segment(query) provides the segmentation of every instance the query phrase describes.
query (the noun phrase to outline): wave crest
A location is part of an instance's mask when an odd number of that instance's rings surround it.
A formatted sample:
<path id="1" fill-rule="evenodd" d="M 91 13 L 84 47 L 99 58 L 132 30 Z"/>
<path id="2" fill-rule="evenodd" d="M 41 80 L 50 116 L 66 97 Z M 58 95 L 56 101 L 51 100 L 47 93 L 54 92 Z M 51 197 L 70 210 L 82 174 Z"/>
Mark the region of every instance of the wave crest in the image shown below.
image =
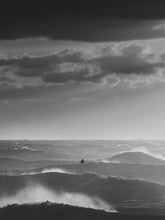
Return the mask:
<path id="1" fill-rule="evenodd" d="M 98 210 L 102 210 L 110 212 L 116 212 L 116 210 L 111 207 L 111 206 L 102 200 L 96 197 L 90 197 L 84 194 L 78 193 L 58 192 L 50 190 L 43 186 L 39 185 L 35 186 L 30 186 L 23 189 L 19 191 L 14 195 L 0 198 L 0 207 L 4 207 L 8 205 L 15 204 L 27 204 L 40 203 L 48 201 L 52 203 L 60 203 L 81 207 L 90 208 Z"/>

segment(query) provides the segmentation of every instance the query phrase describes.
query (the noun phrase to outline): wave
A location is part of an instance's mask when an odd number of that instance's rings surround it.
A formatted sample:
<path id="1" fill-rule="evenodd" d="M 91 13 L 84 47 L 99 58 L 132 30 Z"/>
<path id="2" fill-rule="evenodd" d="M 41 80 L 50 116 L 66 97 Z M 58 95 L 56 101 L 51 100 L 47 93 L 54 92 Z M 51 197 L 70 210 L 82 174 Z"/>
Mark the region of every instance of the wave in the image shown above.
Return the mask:
<path id="1" fill-rule="evenodd" d="M 120 163 L 114 163 L 106 161 L 102 162 L 87 162 L 82 165 L 72 164 L 64 164 L 58 165 L 58 168 L 64 169 L 68 171 L 68 172 L 79 173 L 94 173 L 98 175 L 115 176 L 120 176 L 131 179 L 133 178 L 137 179 L 141 179 L 146 181 L 153 182 L 165 185 L 165 165 L 159 165 L 161 166 L 155 165 L 136 164 Z"/>
<path id="2" fill-rule="evenodd" d="M 114 163 L 119 164 L 120 162 L 116 160 L 114 161 L 115 160 L 111 161 L 110 159 L 105 159 L 101 160 L 102 163 L 106 163 L 106 164 L 110 163 Z"/>
<path id="3" fill-rule="evenodd" d="M 42 169 L 44 170 L 40 172 L 43 173 L 51 173 L 55 172 L 58 173 L 62 173 L 73 174 L 73 173 L 68 171 L 64 169 L 58 168 L 44 168 L 46 169 Z"/>
<path id="4" fill-rule="evenodd" d="M 133 149 L 129 151 L 126 152 L 139 152 L 144 153 L 148 155 L 158 159 L 163 160 L 165 161 L 165 157 L 164 156 L 157 153 L 154 153 L 148 150 L 147 148 L 143 147 L 138 147 Z"/>
<path id="5" fill-rule="evenodd" d="M 0 162 L 4 162 L 2 163 L 9 162 L 26 162 L 26 160 L 24 159 L 17 158 L 13 157 L 9 157 L 3 156 L 5 157 L 0 156 Z"/>
<path id="6" fill-rule="evenodd" d="M 162 155 L 158 153 L 149 151 L 146 147 L 133 147 L 132 145 L 118 144 L 117 146 L 121 147 L 122 146 L 127 147 L 132 149 L 128 150 L 120 151 L 120 153 L 113 156 L 112 157 L 122 154 L 127 153 L 142 153 L 157 159 L 165 161 L 165 157 Z M 108 163 L 109 160 L 105 158 L 105 159 L 102 160 L 102 162 Z"/>
<path id="7" fill-rule="evenodd" d="M 130 151 L 126 151 L 122 153 L 118 154 L 107 159 L 109 162 L 114 163 L 121 163 L 136 164 L 153 165 L 165 165 L 165 160 L 159 159 L 151 154 L 141 151 L 143 150 L 139 151 L 136 149 Z"/>
<path id="8" fill-rule="evenodd" d="M 34 175 L 38 174 L 51 173 L 56 173 L 71 174 L 76 174 L 73 172 L 65 170 L 67 169 L 59 168 L 46 168 L 42 169 L 39 169 L 39 171 L 32 171 L 23 173 L 20 175 Z"/>
<path id="9" fill-rule="evenodd" d="M 70 220 L 77 219 L 82 220 L 86 219 L 87 220 L 95 219 L 107 220 L 111 219 L 115 220 L 128 219 L 126 220 L 139 219 L 144 220 L 148 219 L 153 220 L 163 220 L 164 218 L 164 213 L 165 215 L 163 208 L 153 209 L 152 207 L 148 209 L 142 209 L 144 208 L 130 210 L 126 208 L 121 210 L 117 213 L 110 212 L 112 213 L 105 212 L 101 210 L 97 210 L 86 208 L 67 205 L 61 204 L 54 204 L 46 202 L 47 203 L 36 204 L 30 205 L 32 204 L 20 205 L 13 205 L 2 208 L 0 208 L 0 218 L 5 220 L 9 219 L 23 219 L 27 220 L 32 219 L 32 220 L 41 219 L 39 220 L 52 219 Z"/>
<path id="10" fill-rule="evenodd" d="M 159 184 L 153 183 L 148 182 L 135 179 L 126 179 L 114 177 L 102 177 L 92 174 L 83 174 L 79 175 L 77 174 L 69 175 L 65 173 L 44 173 L 42 174 L 31 175 L 17 176 L 0 176 L 0 199 L 5 197 L 12 197 L 21 191 L 22 193 L 28 187 L 43 186 L 47 189 L 56 193 L 65 193 L 84 194 L 90 197 L 96 197 L 109 204 L 115 207 L 129 201 L 131 205 L 134 199 L 141 205 L 146 204 L 155 204 L 155 201 L 159 203 L 165 200 L 165 186 Z M 45 199 L 48 200 L 47 196 Z"/>
<path id="11" fill-rule="evenodd" d="M 29 204 L 40 203 L 48 201 L 52 203 L 68 204 L 73 206 L 84 207 L 98 210 L 102 210 L 110 212 L 111 211 L 115 212 L 115 209 L 114 209 L 108 204 L 100 199 L 96 197 L 90 197 L 86 195 L 78 193 L 60 192 L 53 191 L 43 186 L 39 185 L 34 185 L 36 186 L 30 186 L 23 189 L 19 191 L 14 195 L 10 196 L 7 196 L 0 198 L 0 207 L 2 207 L 13 204 Z"/>
<path id="12" fill-rule="evenodd" d="M 6 151 L 10 152 L 15 151 L 36 151 L 36 149 L 26 146 L 9 146 L 7 147 L 0 147 L 0 151 Z"/>

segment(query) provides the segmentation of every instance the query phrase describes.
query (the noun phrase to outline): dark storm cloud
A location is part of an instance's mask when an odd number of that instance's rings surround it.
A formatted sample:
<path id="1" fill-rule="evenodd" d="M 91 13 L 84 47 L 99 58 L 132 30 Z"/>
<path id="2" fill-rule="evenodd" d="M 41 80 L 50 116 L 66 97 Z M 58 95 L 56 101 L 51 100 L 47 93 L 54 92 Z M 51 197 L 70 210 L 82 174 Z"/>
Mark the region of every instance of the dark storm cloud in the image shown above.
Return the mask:
<path id="1" fill-rule="evenodd" d="M 53 72 L 54 69 L 57 64 L 67 62 L 82 62 L 81 57 L 82 54 L 79 52 L 75 52 L 71 50 L 67 49 L 55 54 L 47 55 L 39 57 L 23 56 L 19 58 L 7 59 L 0 59 L 0 66 L 4 67 L 8 67 L 9 66 L 14 68 L 15 66 L 17 69 L 16 74 L 17 76 L 26 77 L 33 77 L 42 76 L 48 72 Z M 6 70 L 7 73 L 7 68 L 3 68 L 3 69 L 4 74 Z"/>
<path id="2" fill-rule="evenodd" d="M 130 45 L 121 50 L 121 54 L 114 56 L 106 54 L 95 60 L 100 63 L 101 68 L 104 73 L 108 74 L 108 73 L 112 74 L 113 72 L 117 74 L 125 74 L 123 75 L 132 74 L 141 74 L 143 75 L 150 74 L 154 73 L 156 67 L 157 68 L 165 67 L 165 63 L 161 60 L 153 53 L 149 51 L 145 54 L 144 51 L 145 51 L 145 47 L 140 46 L 135 44 L 136 45 Z"/>
<path id="3" fill-rule="evenodd" d="M 94 16 L 115 17 L 113 16 L 124 18 L 139 18 L 137 19 L 146 18 L 164 18 L 165 13 L 163 8 L 164 4 L 164 0 L 157 0 L 157 3 L 153 0 L 147 0 L 140 2 L 137 0 L 114 0 L 90 1 L 85 0 L 83 1 L 70 0 L 66 1 L 65 0 L 57 1 L 53 1 L 47 0 L 46 2 L 41 0 L 39 1 L 31 1 L 17 0 L 13 1 L 7 0 L 3 0 L 0 2 L 1 10 L 1 14 L 5 14 L 7 11 L 18 17 L 23 14 L 23 19 L 31 17 L 29 16 L 36 17 L 47 17 L 45 16 L 55 17 L 61 14 L 65 16 L 73 15 L 90 16 Z M 20 11 L 20 15 L 16 12 Z M 31 14 L 28 13 L 31 12 Z"/>
<path id="4" fill-rule="evenodd" d="M 27 55 L 17 58 L 5 58 L 0 60 L 0 84 L 3 85 L 15 86 L 19 88 L 30 87 L 52 86 L 58 84 L 66 84 L 70 82 L 75 83 L 91 83 L 95 84 L 102 83 L 107 83 L 113 86 L 120 82 L 121 79 L 130 80 L 128 76 L 142 77 L 146 80 L 149 80 L 144 77 L 151 77 L 151 75 L 157 75 L 158 72 L 164 74 L 165 63 L 164 54 L 160 55 L 153 52 L 149 46 L 144 46 L 133 43 L 127 43 L 123 46 L 118 47 L 118 44 L 114 44 L 110 46 L 102 46 L 102 48 L 91 50 L 87 48 L 71 49 L 65 49 L 54 53 L 54 54 L 37 57 Z"/>
<path id="5" fill-rule="evenodd" d="M 64 17 L 64 18 L 59 17 L 53 21 L 52 19 L 44 21 L 40 20 L 36 22 L 30 21 L 26 25 L 26 22 L 14 28 L 1 25 L 0 39 L 17 39 L 31 37 L 48 37 L 52 39 L 59 40 L 68 40 L 90 42 L 117 41 L 123 41 L 137 39 L 151 39 L 160 38 L 164 36 L 165 31 L 161 29 L 152 29 L 160 21 L 158 20 L 149 21 L 143 20 L 133 20 L 117 18 L 116 19 L 107 17 L 99 17 L 71 18 Z"/>
<path id="6" fill-rule="evenodd" d="M 2 0 L 0 3 L 0 24 L 1 30 L 0 35 L 0 39 L 16 39 L 20 38 L 44 36 L 54 39 L 73 40 L 94 42 L 101 41 L 118 41 L 134 39 L 143 39 L 160 37 L 164 35 L 164 31 L 160 30 L 152 30 L 153 23 L 165 18 L 164 5 L 164 0 L 156 0 L 158 1 L 147 0 L 140 2 L 137 0 L 130 0 L 88 1 L 79 1 L 73 0 L 63 1 L 65 0 L 57 1 L 25 1 L 15 0 L 17 1 Z"/>

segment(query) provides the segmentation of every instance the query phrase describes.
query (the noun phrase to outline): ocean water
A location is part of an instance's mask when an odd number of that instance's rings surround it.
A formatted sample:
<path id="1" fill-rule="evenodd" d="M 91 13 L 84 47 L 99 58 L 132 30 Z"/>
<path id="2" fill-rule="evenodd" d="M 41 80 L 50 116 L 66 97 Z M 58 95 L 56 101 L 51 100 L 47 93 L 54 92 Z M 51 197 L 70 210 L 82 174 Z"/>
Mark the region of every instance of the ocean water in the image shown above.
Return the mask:
<path id="1" fill-rule="evenodd" d="M 161 159 L 165 159 L 165 141 L 27 141 L 0 141 L 0 171 L 6 171 L 4 172 L 20 170 L 20 172 L 24 172 L 28 169 L 31 169 L 51 165 L 63 163 L 70 163 L 80 161 L 82 157 L 87 161 L 92 161 L 96 162 L 100 160 L 104 161 L 108 158 L 123 152 L 138 151 L 146 153 L 152 155 Z"/>
<path id="2" fill-rule="evenodd" d="M 0 141 L 0 207 L 4 207 L 13 204 L 34 204 L 48 201 L 54 203 L 59 203 L 95 209 L 102 209 L 109 212 L 115 212 L 126 209 L 139 210 L 143 211 L 152 207 L 152 210 L 164 210 L 165 198 L 165 141 L 142 141 L 138 140 L 132 141 L 42 141 L 21 141 Z M 82 157 L 85 162 L 81 163 Z"/>

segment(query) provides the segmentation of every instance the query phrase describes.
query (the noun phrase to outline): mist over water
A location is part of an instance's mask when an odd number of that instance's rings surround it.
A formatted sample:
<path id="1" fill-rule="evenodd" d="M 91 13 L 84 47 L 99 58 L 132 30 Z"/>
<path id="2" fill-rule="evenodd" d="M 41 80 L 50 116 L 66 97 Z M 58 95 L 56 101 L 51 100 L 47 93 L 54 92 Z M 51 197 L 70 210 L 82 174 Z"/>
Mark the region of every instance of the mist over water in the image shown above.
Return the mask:
<path id="1" fill-rule="evenodd" d="M 48 201 L 53 203 L 66 204 L 74 206 L 89 208 L 95 209 L 98 210 L 103 210 L 109 212 L 115 212 L 117 211 L 108 204 L 102 200 L 96 197 L 90 197 L 86 195 L 80 193 L 76 193 L 60 192 L 53 191 L 45 187 L 40 185 L 35 185 L 37 186 L 31 186 L 27 187 L 22 190 L 18 191 L 15 195 L 11 196 L 8 196 L 0 198 L 0 207 L 4 207 L 8 205 L 15 204 L 29 204 L 40 203 Z"/>

